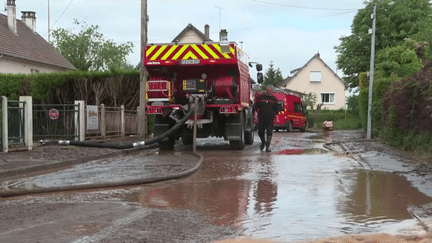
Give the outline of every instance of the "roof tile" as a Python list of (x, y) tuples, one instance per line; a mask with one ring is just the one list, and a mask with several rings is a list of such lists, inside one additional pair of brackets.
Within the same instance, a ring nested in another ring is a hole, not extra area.
[(23, 22), (17, 19), (17, 36), (8, 28), (7, 16), (0, 13), (0, 55), (9, 56), (26, 60), (45, 64), (67, 69), (76, 69), (67, 59), (60, 54), (57, 50), (38, 34), (34, 32)]

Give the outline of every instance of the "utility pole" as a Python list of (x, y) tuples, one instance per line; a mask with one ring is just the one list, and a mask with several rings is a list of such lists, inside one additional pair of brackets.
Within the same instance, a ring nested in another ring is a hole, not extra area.
[(140, 139), (144, 139), (148, 137), (147, 130), (147, 118), (145, 114), (145, 108), (147, 104), (146, 95), (147, 76), (147, 72), (143, 65), (144, 55), (145, 55), (144, 50), (147, 44), (147, 24), (148, 20), (147, 9), (147, 0), (141, 0), (141, 40), (140, 71), (140, 89), (139, 108), (140, 106), (138, 117), (139, 118), (138, 125), (138, 132)]
[(48, 1), (48, 44), (50, 41), (50, 5), (49, 0)]
[(370, 66), (369, 87), (369, 95), (368, 110), (367, 131), (367, 139), (372, 139), (372, 104), (373, 98), (372, 100), (373, 94), (373, 90), (374, 74), (375, 44), (375, 39), (376, 19), (376, 11), (377, 5), (375, 4), (373, 9), (373, 13), (372, 18), (373, 19), (372, 24), (372, 33), (371, 54)]

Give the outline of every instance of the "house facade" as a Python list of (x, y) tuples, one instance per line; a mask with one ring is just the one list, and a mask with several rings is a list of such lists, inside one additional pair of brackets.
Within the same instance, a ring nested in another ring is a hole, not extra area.
[(0, 73), (27, 74), (42, 72), (56, 72), (77, 69), (51, 45), (36, 32), (36, 21), (35, 12), (29, 11), (22, 11), (21, 21), (16, 18), (16, 11), (15, 0), (7, 0), (7, 15), (0, 14)]
[(284, 84), (283, 88), (293, 90), (304, 93), (312, 93), (316, 95), (317, 99), (317, 105), (321, 105), (321, 109), (327, 109), (334, 110), (342, 108), (345, 108), (346, 103), (345, 90), (345, 86), (341, 78), (320, 58), (320, 53), (316, 54), (301, 68), (291, 71), (294, 75), (288, 78)]

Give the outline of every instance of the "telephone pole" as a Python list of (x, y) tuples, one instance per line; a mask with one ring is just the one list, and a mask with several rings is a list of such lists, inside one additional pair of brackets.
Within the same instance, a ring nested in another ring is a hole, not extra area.
[(147, 118), (145, 114), (145, 107), (147, 104), (145, 89), (146, 91), (147, 77), (147, 72), (143, 64), (144, 56), (145, 55), (144, 51), (147, 44), (147, 24), (148, 20), (147, 9), (147, 0), (141, 0), (141, 47), (140, 52), (141, 50), (140, 61), (140, 89), (139, 108), (140, 106), (138, 117), (139, 118), (138, 123), (138, 133), (140, 138), (144, 139), (148, 137), (147, 130)]
[(373, 13), (372, 17), (373, 21), (372, 26), (372, 36), (371, 51), (370, 70), (369, 79), (370, 77), (369, 86), (369, 96), (368, 109), (367, 130), (367, 139), (372, 139), (372, 104), (373, 98), (372, 100), (373, 95), (373, 91), (374, 73), (374, 69), (375, 49), (375, 39), (376, 19), (376, 11), (377, 5), (375, 4), (373, 9)]
[(48, 42), (50, 42), (50, 4), (49, 0), (48, 1)]

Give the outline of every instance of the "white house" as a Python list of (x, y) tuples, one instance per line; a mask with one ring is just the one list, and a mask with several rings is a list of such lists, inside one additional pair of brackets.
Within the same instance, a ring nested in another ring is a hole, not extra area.
[(36, 33), (36, 21), (35, 12), (29, 11), (22, 11), (21, 21), (16, 18), (16, 11), (15, 0), (7, 0), (7, 15), (0, 14), (0, 73), (17, 73), (28, 74), (42, 72), (49, 72), (64, 71), (76, 68), (51, 45)]
[(289, 89), (304, 93), (314, 93), (317, 97), (318, 104), (322, 104), (321, 109), (325, 108), (333, 110), (343, 108), (345, 108), (346, 101), (345, 94), (345, 86), (341, 78), (320, 58), (320, 54), (318, 53), (313, 56), (303, 67), (290, 72), (295, 75), (288, 78), (284, 84), (283, 88)]

